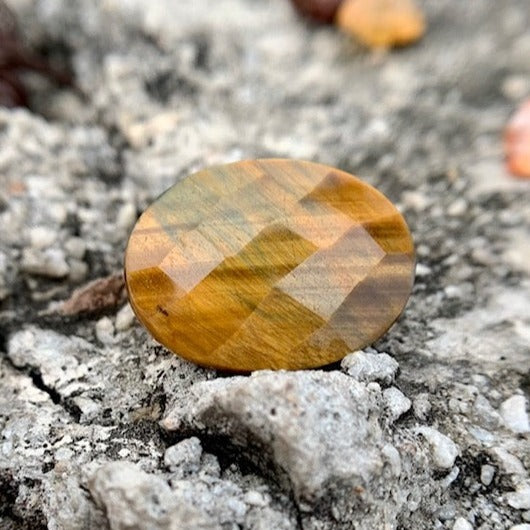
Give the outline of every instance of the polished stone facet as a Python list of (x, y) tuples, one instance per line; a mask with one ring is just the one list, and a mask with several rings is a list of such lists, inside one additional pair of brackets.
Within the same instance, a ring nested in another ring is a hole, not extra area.
[(176, 353), (199, 364), (236, 371), (250, 371), (258, 369), (297, 369), (321, 366), (341, 359), (346, 353), (370, 344), (383, 334), (401, 313), (412, 288), (414, 269), (414, 253), (412, 240), (404, 219), (390, 202), (378, 191), (345, 172), (319, 164), (290, 160), (255, 160), (214, 167), (194, 174), (172, 187), (144, 212), (131, 235), (125, 257), (126, 280), (131, 304), (139, 319), (158, 341)]

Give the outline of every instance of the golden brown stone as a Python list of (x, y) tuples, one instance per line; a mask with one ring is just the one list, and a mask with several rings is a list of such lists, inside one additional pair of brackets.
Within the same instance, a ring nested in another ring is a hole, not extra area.
[(255, 160), (214, 167), (197, 173), (174, 185), (144, 212), (131, 235), (125, 257), (126, 280), (131, 304), (139, 319), (159, 342), (178, 354), (199, 364), (236, 371), (250, 371), (258, 369), (297, 369), (321, 366), (339, 360), (348, 352), (370, 344), (389, 328), (402, 311), (412, 287), (414, 266), (413, 244), (405, 221), (393, 205), (378, 191), (345, 172), (319, 164), (290, 160)]

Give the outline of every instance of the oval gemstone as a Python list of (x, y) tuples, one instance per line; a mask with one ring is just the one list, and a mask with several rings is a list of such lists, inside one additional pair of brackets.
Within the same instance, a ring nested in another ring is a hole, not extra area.
[(179, 355), (201, 365), (235, 371), (250, 371), (260, 369), (298, 369), (322, 366), (338, 360), (350, 352), (370, 344), (382, 335), (402, 312), (412, 288), (415, 262), (413, 243), (404, 219), (390, 201), (374, 188), (347, 173), (321, 164), (292, 160), (265, 159), (239, 162), (200, 171), (179, 182), (167, 191), (143, 213), (130, 236), (125, 258), (126, 281), (131, 305), (139, 319), (157, 341)]

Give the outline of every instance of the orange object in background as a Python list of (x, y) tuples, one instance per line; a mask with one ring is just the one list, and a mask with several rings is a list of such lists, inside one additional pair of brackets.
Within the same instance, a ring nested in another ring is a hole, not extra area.
[(424, 15), (412, 0), (344, 0), (337, 12), (335, 22), (342, 29), (352, 35), (364, 45), (374, 48), (388, 48), (410, 44), (421, 38), (425, 32), (426, 26)]
[(508, 170), (512, 175), (522, 178), (530, 178), (530, 100), (526, 100), (509, 121), (504, 134), (504, 148), (506, 156), (506, 162)]

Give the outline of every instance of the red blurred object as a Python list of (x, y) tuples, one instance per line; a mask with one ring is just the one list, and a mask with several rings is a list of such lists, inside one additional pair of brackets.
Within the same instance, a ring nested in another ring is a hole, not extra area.
[(69, 74), (55, 70), (44, 59), (33, 54), (25, 48), (21, 40), (15, 17), (11, 11), (4, 2), (0, 0), (0, 105), (9, 107), (28, 106), (28, 94), (19, 74), (24, 70), (37, 72), (55, 81), (60, 85), (73, 86), (72, 78)]
[(507, 167), (512, 175), (522, 178), (530, 178), (530, 99), (523, 103), (507, 124), (504, 135), (504, 147)]
[(323, 23), (332, 23), (334, 19), (336, 11), (343, 0), (291, 0), (292, 3), (299, 12), (308, 17), (316, 21)]

